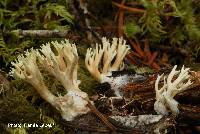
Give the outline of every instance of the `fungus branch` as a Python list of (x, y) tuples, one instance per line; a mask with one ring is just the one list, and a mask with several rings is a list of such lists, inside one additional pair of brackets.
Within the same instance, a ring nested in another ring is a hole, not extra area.
[(79, 82), (77, 80), (77, 76), (78, 58), (78, 54), (76, 49), (75, 44), (70, 44), (68, 40), (65, 40), (65, 43), (64, 41), (60, 43), (56, 42), (52, 42), (53, 46), (54, 47), (56, 52), (54, 53), (52, 49), (51, 51), (50, 43), (47, 44), (42, 46), (40, 50), (37, 53), (40, 64), (44, 67), (43, 68), (56, 78), (56, 79), (60, 81), (66, 90), (70, 90), (70, 89), (74, 90), (75, 89), (79, 90), (78, 86)]
[[(33, 85), (42, 98), (49, 102), (53, 106), (58, 110), (59, 110), (63, 118), (68, 121), (72, 120), (78, 115), (87, 113), (90, 109), (87, 107), (88, 101), (88, 96), (85, 92), (81, 91), (78, 87), (79, 82), (78, 82), (77, 78), (78, 56), (75, 44), (70, 44), (68, 40), (65, 40), (65, 42), (57, 43), (59, 42), (51, 42), (56, 51), (51, 50), (50, 43), (48, 43), (40, 48), (42, 49), (36, 51), (32, 50), (30, 52), (26, 52), (25, 56), (19, 56), (15, 63), (11, 63), (14, 67), (11, 72), (14, 76), (22, 79)], [(37, 57), (39, 62), (47, 72), (48, 72), (52, 75), (59, 81), (60, 81), (63, 86), (68, 93), (63, 96), (56, 96), (51, 93), (45, 85), (44, 81), (36, 62)]]
[(12, 62), (11, 64), (16, 68), (13, 68), (11, 74), (12, 74), (17, 77), (24, 80), (33, 86), (41, 96), (44, 99), (50, 103), (52, 103), (54, 101), (55, 97), (48, 89), (45, 84), (43, 80), (43, 78), (40, 72), (36, 63), (36, 52), (32, 49), (29, 53), (28, 50), (25, 54), (25, 56), (22, 55), (18, 56), (18, 60), (17, 58), (16, 63)]
[[(94, 78), (98, 81), (102, 83), (105, 77), (111, 75), (109, 74), (113, 71), (121, 70), (124, 66), (123, 65), (123, 60), (125, 56), (129, 49), (130, 49), (128, 45), (126, 45), (126, 41), (125, 41), (121, 38), (118, 39), (114, 37), (111, 45), (108, 39), (104, 38), (103, 37), (102, 42), (103, 47), (96, 45), (96, 49), (89, 48), (87, 51), (85, 61), (86, 66), (89, 71)], [(101, 63), (102, 64), (102, 68), (101, 65)], [(114, 59), (114, 64), (113, 62)], [(102, 63), (101, 62), (102, 60)]]
[(100, 46), (100, 49), (97, 44), (96, 47), (95, 51), (92, 50), (92, 48), (89, 48), (87, 51), (85, 60), (85, 64), (88, 70), (91, 74), (96, 80), (100, 81), (101, 77), (101, 74), (98, 68), (99, 64), (103, 54), (103, 50)]
[[(154, 106), (155, 111), (160, 114), (164, 114), (164, 115), (168, 114), (169, 110), (175, 115), (177, 115), (179, 112), (178, 107), (178, 103), (174, 98), (175, 95), (188, 89), (188, 88), (192, 83), (190, 79), (189, 70), (189, 68), (184, 68), (184, 65), (180, 71), (176, 71), (177, 66), (175, 65), (174, 67), (168, 76), (166, 82), (166, 78), (164, 76), (164, 83), (163, 87), (159, 89), (158, 85), (159, 85), (160, 80), (163, 76), (163, 73), (162, 75), (157, 77), (157, 79), (155, 83), (156, 99)], [(178, 76), (174, 81), (173, 79), (177, 74)]]

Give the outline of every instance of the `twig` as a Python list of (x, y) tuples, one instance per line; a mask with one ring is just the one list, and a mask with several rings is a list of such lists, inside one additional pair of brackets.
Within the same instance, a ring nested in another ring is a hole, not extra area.
[(155, 62), (153, 62), (152, 65), (153, 68), (157, 70), (161, 69), (160, 68), (160, 66)]
[(156, 57), (158, 54), (158, 52), (153, 52), (153, 54), (151, 54), (149, 59), (148, 64), (151, 65), (154, 61)]
[(136, 64), (136, 62), (134, 58), (133, 53), (130, 53), (130, 52), (125, 56), (130, 60), (127, 60), (131, 63), (129, 64)]
[(130, 43), (134, 49), (140, 56), (142, 58), (144, 58), (144, 53), (140, 47), (141, 46), (137, 43), (135, 43), (130, 39), (128, 39)]
[(88, 101), (88, 106), (91, 110), (91, 111), (97, 115), (109, 129), (113, 132), (117, 131), (116, 130), (116, 127), (111, 124), (107, 119), (108, 118), (105, 118), (103, 114), (102, 114), (92, 105), (90, 101)]
[(144, 51), (145, 55), (149, 58), (151, 57), (151, 51), (150, 53), (149, 43), (147, 39), (145, 39), (144, 46)]
[[(115, 16), (115, 19), (114, 20), (116, 21), (119, 15), (119, 13), (121, 9), (122, 8), (119, 8)], [(125, 0), (122, 0), (120, 4), (122, 4), (122, 6), (125, 2)]]
[(119, 9), (121, 10), (119, 11), (118, 24), (118, 37), (122, 37), (124, 32), (123, 28), (124, 18), (124, 10)]
[(134, 13), (144, 13), (147, 12), (143, 9), (134, 8), (128, 7), (124, 5), (121, 5), (115, 2), (112, 2), (112, 4), (116, 6), (122, 8), (120, 9), (124, 9), (130, 11)]
[(6, 31), (3, 33), (8, 34), (15, 34), (16, 36), (29, 37), (46, 37), (44, 38), (49, 37), (65, 37), (69, 35), (69, 31), (67, 30), (59, 31), (61, 30), (15, 30), (11, 31)]
[(38, 37), (66, 37), (69, 31), (68, 30), (64, 31), (54, 30), (19, 30), (19, 35), (22, 36)]

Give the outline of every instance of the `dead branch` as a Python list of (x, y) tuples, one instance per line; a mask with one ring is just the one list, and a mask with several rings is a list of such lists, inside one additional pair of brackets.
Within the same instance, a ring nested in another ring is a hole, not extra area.
[(93, 106), (90, 102), (89, 100), (88, 102), (88, 106), (91, 110), (91, 111), (97, 115), (108, 128), (113, 132), (117, 131), (116, 130), (116, 127), (111, 124), (103, 114), (98, 111), (95, 107), (96, 106)]
[(67, 30), (62, 30), (64, 31), (58, 30), (14, 30), (12, 31), (6, 31), (5, 34), (12, 34), (12, 33), (16, 35), (16, 36), (29, 37), (43, 38), (46, 37), (44, 38), (61, 37), (68, 37), (69, 35), (69, 31)]

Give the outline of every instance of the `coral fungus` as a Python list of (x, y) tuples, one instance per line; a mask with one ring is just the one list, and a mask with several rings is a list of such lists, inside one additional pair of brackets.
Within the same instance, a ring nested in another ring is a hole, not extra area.
[[(101, 83), (105, 82), (108, 78), (107, 76), (111, 75), (111, 72), (114, 71), (122, 70), (124, 66), (123, 61), (124, 58), (130, 48), (127, 44), (126, 46), (126, 41), (121, 38), (113, 38), (112, 45), (106, 38), (102, 38), (102, 43), (103, 47), (99, 46), (101, 45), (96, 44), (96, 49), (89, 48), (86, 55), (85, 62), (87, 68), (91, 74), (95, 79)], [(100, 67), (101, 65), (101, 61), (103, 62), (102, 65), (103, 65), (101, 69)], [(114, 61), (113, 65), (112, 62), (112, 61)]]
[[(188, 88), (192, 83), (190, 79), (189, 70), (189, 68), (184, 68), (184, 65), (180, 71), (176, 71), (177, 66), (175, 65), (174, 67), (168, 76), (166, 81), (166, 77), (164, 75), (164, 85), (159, 89), (159, 85), (160, 79), (163, 77), (163, 73), (162, 75), (157, 77), (157, 79), (155, 83), (156, 99), (156, 101), (154, 105), (154, 108), (157, 113), (165, 115), (171, 112), (175, 115), (177, 115), (179, 112), (178, 107), (178, 103), (174, 98), (175, 95), (188, 89)], [(178, 76), (175, 80), (172, 81), (172, 80), (175, 75), (179, 75)]]
[[(87, 113), (90, 109), (86, 106), (88, 103), (88, 94), (80, 90), (78, 86), (80, 82), (77, 79), (78, 54), (75, 44), (70, 44), (68, 40), (66, 40), (60, 43), (56, 42), (51, 42), (51, 43), (57, 52), (53, 52), (50, 46), (50, 42), (44, 45), (38, 50), (31, 50), (30, 52), (26, 52), (25, 56), (21, 55), (17, 57), (19, 58), (11, 64), (15, 67), (10, 71), (15, 77), (23, 79), (29, 83), (35, 88), (42, 98), (48, 102), (60, 112), (63, 118), (68, 121), (72, 120), (78, 115)], [(55, 77), (59, 81), (60, 81), (63, 86), (68, 93), (63, 96), (56, 96), (50, 92), (45, 84), (41, 73), (36, 62), (38, 58), (39, 63), (42, 67), (45, 70)]]

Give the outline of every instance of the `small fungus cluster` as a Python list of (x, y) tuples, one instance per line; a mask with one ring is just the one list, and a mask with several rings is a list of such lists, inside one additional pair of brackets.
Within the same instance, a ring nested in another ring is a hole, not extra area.
[[(157, 79), (155, 83), (156, 98), (156, 102), (154, 104), (154, 110), (159, 114), (166, 115), (170, 112), (175, 115), (178, 115), (179, 112), (178, 107), (178, 103), (174, 98), (174, 96), (186, 90), (192, 83), (190, 79), (189, 70), (189, 68), (184, 68), (184, 65), (180, 71), (176, 71), (177, 66), (175, 65), (171, 72), (170, 73), (167, 77), (162, 75), (157, 77)], [(159, 89), (159, 83), (162, 77), (163, 77), (164, 81), (164, 85)], [(174, 81), (173, 79), (175, 75), (179, 75), (178, 76)]]
[(124, 66), (123, 60), (130, 48), (127, 44), (126, 46), (126, 41), (121, 38), (113, 38), (112, 45), (106, 38), (102, 38), (102, 43), (103, 47), (99, 46), (101, 45), (96, 44), (96, 48), (95, 49), (89, 48), (88, 49), (86, 54), (85, 63), (88, 70), (95, 79), (101, 83), (102, 83), (109, 80), (108, 76), (110, 76), (112, 71), (116, 71), (121, 70), (125, 67)]

